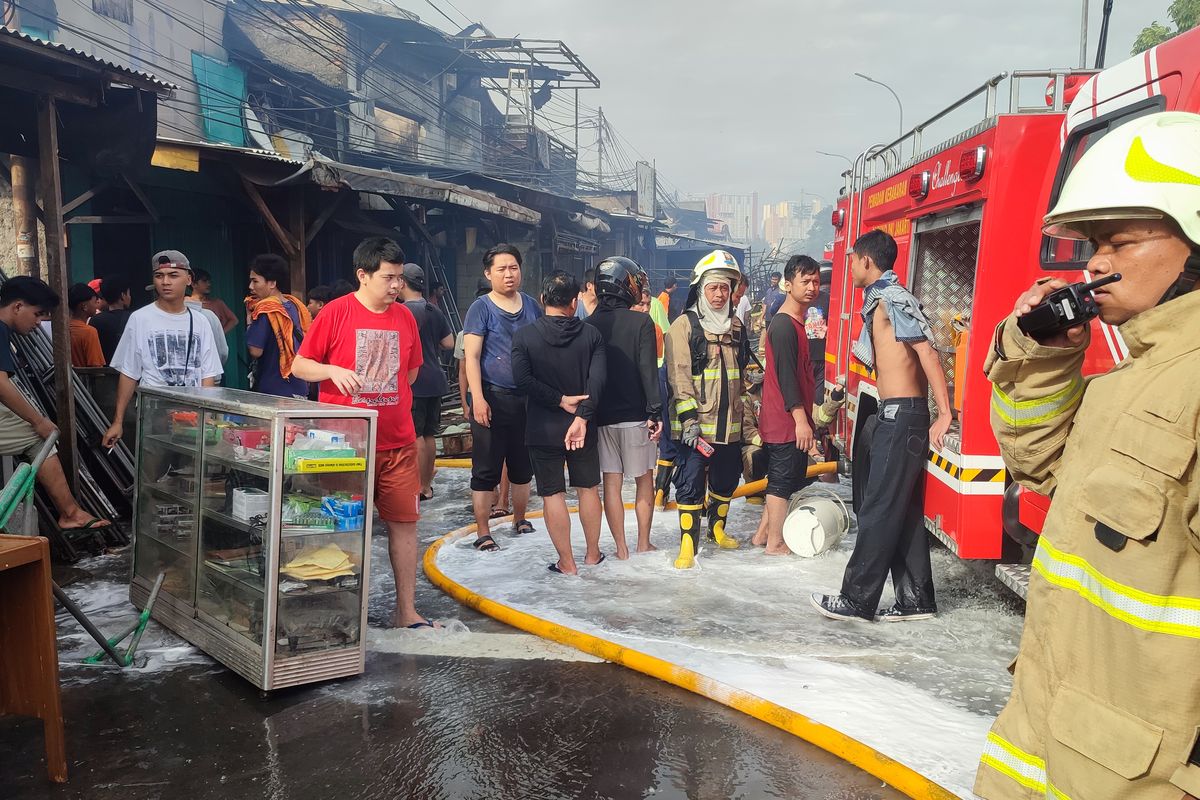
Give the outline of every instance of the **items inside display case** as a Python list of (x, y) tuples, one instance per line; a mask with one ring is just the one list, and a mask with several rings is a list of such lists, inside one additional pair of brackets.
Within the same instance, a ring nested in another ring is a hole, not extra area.
[[(335, 651), (360, 648), (364, 623), (365, 558), (367, 553), (373, 413), (350, 409), (336, 411), (313, 404), (222, 389), (183, 394), (166, 388), (139, 394), (139, 479), (135, 583), (150, 584), (160, 571), (167, 573), (163, 587), (180, 632), (262, 687), (278, 686), (273, 664), (283, 668), (285, 686), (321, 675), (348, 674), (346, 655)], [(318, 658), (286, 667), (284, 661), (300, 657)], [(329, 663), (327, 673), (310, 666)]]

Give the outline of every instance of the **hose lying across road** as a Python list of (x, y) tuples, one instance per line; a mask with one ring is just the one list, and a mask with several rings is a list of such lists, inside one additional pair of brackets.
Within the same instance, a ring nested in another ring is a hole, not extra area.
[[(473, 524), (445, 534), (428, 548), (423, 557), (424, 571), (433, 584), (460, 603), (493, 618), (534, 635), (563, 644), (626, 667), (719, 702), (804, 739), (874, 776), (916, 800), (955, 800), (955, 795), (901, 763), (834, 729), (748, 692), (712, 679), (687, 668), (613, 642), (546, 620), (497, 602), (450, 579), (437, 566), (437, 555), (442, 546), (475, 532)], [(765, 489), (765, 480), (741, 486), (734, 496), (753, 495)], [(836, 461), (812, 465), (808, 471), (809, 477), (836, 471)], [(439, 467), (469, 466), (469, 459), (439, 459)], [(540, 512), (531, 512), (528, 517), (541, 517)]]

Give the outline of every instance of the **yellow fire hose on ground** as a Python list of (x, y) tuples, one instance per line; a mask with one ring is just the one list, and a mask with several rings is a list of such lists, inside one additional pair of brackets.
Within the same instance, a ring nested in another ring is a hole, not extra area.
[[(436, 556), (444, 545), (476, 532), (473, 524), (445, 534), (428, 548), (423, 557), (424, 571), (433, 584), (463, 605), (528, 633), (578, 649), (719, 702), (804, 739), (876, 777), (915, 800), (957, 800), (957, 796), (903, 764), (840, 732), (792, 710), (659, 658), (535, 616), (495, 601), (452, 580), (439, 569)], [(735, 493), (736, 498), (763, 492), (766, 484), (765, 480), (742, 485)], [(810, 466), (807, 473), (809, 477), (836, 472), (837, 462), (825, 462)], [(439, 459), (437, 465), (447, 467), (469, 467), (470, 459)], [(541, 512), (530, 512), (529, 517), (541, 517)]]

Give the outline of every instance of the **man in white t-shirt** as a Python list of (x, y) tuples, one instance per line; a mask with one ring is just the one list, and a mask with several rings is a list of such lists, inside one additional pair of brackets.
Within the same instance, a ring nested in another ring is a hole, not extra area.
[(204, 317), (186, 306), (186, 292), (192, 281), (192, 272), (187, 257), (177, 250), (164, 250), (152, 258), (153, 283), (157, 298), (155, 302), (131, 313), (110, 365), (120, 373), (114, 421), (104, 436), (104, 446), (111, 447), (122, 436), (125, 411), (139, 384), (150, 386), (212, 386), (223, 373), (212, 329)]

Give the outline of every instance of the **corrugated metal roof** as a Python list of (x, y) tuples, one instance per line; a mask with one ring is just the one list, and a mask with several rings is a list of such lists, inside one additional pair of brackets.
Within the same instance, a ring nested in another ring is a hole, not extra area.
[(300, 166), (307, 162), (289, 157), (270, 150), (217, 143), (204, 142), (160, 136), (156, 140), (162, 144), (178, 147), (188, 147), (211, 152), (224, 152), (248, 156)]
[(45, 41), (41, 39), (7, 27), (0, 26), (0, 42), (5, 39), (17, 40), (74, 57), (82, 61), (107, 69), (116, 75), (138, 80), (151, 85), (161, 94), (169, 94), (179, 87), (163, 80), (148, 72), (134, 69), (90, 54), (63, 44)]

